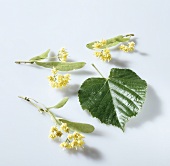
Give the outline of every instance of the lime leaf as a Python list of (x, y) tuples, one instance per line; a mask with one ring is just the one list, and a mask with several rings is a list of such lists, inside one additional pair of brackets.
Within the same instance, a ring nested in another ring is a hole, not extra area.
[(87, 63), (83, 62), (34, 62), (38, 65), (46, 68), (51, 68), (55, 67), (57, 70), (62, 71), (68, 71), (82, 68)]
[(67, 123), (67, 126), (73, 130), (80, 132), (87, 133), (92, 133), (94, 130), (95, 129), (94, 126), (93, 126), (89, 124), (84, 123), (72, 122), (64, 119), (60, 119), (58, 120), (64, 123)]
[(111, 124), (120, 128), (124, 131), (125, 124), (131, 116), (136, 116), (141, 108), (145, 100), (147, 85), (146, 81), (141, 79), (136, 73), (129, 69), (125, 69), (111, 68), (110, 75), (108, 79), (104, 78), (90, 78), (84, 81), (84, 83), (82, 84), (78, 93), (79, 99), (82, 109), (87, 110), (92, 114), (92, 116), (97, 118), (103, 123), (107, 124)]
[(67, 102), (69, 98), (68, 97), (64, 97), (66, 98), (63, 98), (60, 102), (53, 106), (49, 107), (47, 108), (49, 109), (53, 109), (51, 108), (57, 109), (63, 107)]
[(50, 49), (47, 50), (47, 51), (38, 56), (36, 56), (30, 59), (29, 61), (32, 62), (39, 61), (44, 59), (47, 58), (50, 51)]
[[(102, 49), (112, 47), (117, 45), (122, 42), (125, 42), (130, 40), (130, 37), (126, 37), (122, 35), (119, 35), (119, 36), (112, 38), (106, 40), (106, 44), (100, 48), (98, 49)], [(93, 49), (93, 44), (99, 41), (93, 41), (95, 42), (88, 43), (86, 46), (87, 48), (92, 49)]]

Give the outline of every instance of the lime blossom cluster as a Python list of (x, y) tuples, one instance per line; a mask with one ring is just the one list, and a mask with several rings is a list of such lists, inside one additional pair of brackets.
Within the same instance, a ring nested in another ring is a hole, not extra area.
[(53, 67), (53, 69), (51, 71), (52, 75), (48, 76), (48, 79), (50, 84), (52, 88), (61, 88), (66, 86), (69, 82), (70, 78), (70, 74), (66, 74), (64, 75), (58, 74), (58, 70), (55, 70), (57, 69)]
[(85, 138), (84, 135), (80, 134), (79, 132), (75, 132), (71, 134), (69, 134), (70, 130), (70, 129), (67, 125), (67, 123), (62, 123), (60, 127), (60, 128), (59, 130), (56, 126), (52, 126), (50, 130), (49, 138), (53, 139), (54, 140), (56, 138), (62, 137), (63, 133), (64, 135), (63, 131), (64, 132), (68, 134), (66, 140), (60, 144), (61, 147), (67, 149), (69, 149), (76, 148), (74, 149), (83, 148), (85, 142), (84, 142), (83, 138)]
[(62, 62), (66, 62), (68, 55), (68, 53), (65, 48), (61, 48), (58, 53), (58, 59)]
[(106, 48), (104, 49), (101, 48), (107, 44), (107, 41), (103, 39), (101, 41), (95, 42), (92, 46), (94, 50), (98, 49), (102, 49), (103, 50), (94, 52), (94, 55), (99, 58), (103, 61), (110, 61), (111, 59), (111, 57), (110, 50)]
[(94, 54), (97, 58), (98, 57), (103, 61), (110, 61), (111, 60), (111, 56), (110, 51), (109, 49), (104, 49), (100, 52), (96, 52), (98, 51), (94, 52)]
[(119, 46), (119, 49), (125, 52), (133, 52), (135, 47), (135, 43), (133, 42), (134, 41), (130, 42), (126, 45), (122, 44)]
[[(103, 61), (107, 61), (109, 62), (112, 58), (110, 53), (110, 49), (108, 49), (109, 45), (108, 46), (109, 42), (110, 41), (102, 39), (101, 41), (97, 41), (93, 43), (92, 48), (94, 51), (95, 49), (94, 55), (99, 58)], [(129, 41), (127, 45), (123, 44), (120, 45), (119, 48), (121, 51), (128, 52), (133, 52), (135, 47), (135, 44), (132, 40), (130, 43)], [(129, 36), (133, 36), (131, 33), (130, 35), (126, 35), (126, 37)], [(95, 50), (100, 50), (98, 51)], [(118, 43), (120, 43), (119, 41)]]

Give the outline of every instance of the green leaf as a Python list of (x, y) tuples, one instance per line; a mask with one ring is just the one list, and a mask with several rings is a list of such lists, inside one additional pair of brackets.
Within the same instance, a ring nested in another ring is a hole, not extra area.
[(146, 81), (142, 80), (136, 73), (129, 69), (124, 69), (112, 68), (108, 79), (104, 78), (90, 78), (84, 81), (84, 83), (82, 84), (78, 93), (79, 99), (82, 109), (87, 110), (92, 114), (92, 116), (97, 118), (103, 123), (107, 124), (111, 124), (120, 128), (124, 131), (125, 124), (129, 119), (129, 118), (137, 115), (143, 104), (145, 100), (147, 85)]
[(62, 71), (68, 71), (82, 68), (87, 63), (83, 62), (34, 62), (38, 65), (46, 68), (51, 68), (55, 67), (57, 70)]
[[(119, 36), (112, 38), (106, 40), (106, 45), (103, 46), (99, 49), (102, 49), (112, 47), (117, 45), (122, 42), (125, 42), (130, 40), (130, 37), (126, 37), (122, 35), (119, 35)], [(93, 49), (93, 44), (99, 41), (93, 41), (95, 42), (88, 43), (86, 46), (87, 48), (92, 49)]]
[(48, 57), (48, 55), (50, 51), (50, 49), (47, 50), (47, 51), (38, 56), (36, 56), (32, 58), (28, 61), (33, 62), (34, 62), (42, 60)]
[(64, 97), (66, 98), (63, 98), (60, 102), (53, 106), (49, 107), (47, 108), (49, 109), (53, 109), (51, 108), (57, 109), (63, 107), (67, 102), (69, 98), (68, 97)]
[(64, 123), (67, 123), (67, 126), (73, 130), (80, 132), (86, 133), (90, 133), (94, 131), (95, 128), (93, 128), (95, 127), (89, 124), (84, 123), (72, 122), (64, 119), (60, 119), (58, 120)]

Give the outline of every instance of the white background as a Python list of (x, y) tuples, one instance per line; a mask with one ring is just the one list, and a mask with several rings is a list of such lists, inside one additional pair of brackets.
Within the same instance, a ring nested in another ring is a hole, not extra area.
[[(143, 0), (139, 1), (135, 0), (77, 0), (71, 1), (67, 0), (0, 0), (0, 103), (0, 166), (32, 166), (36, 165), (47, 166), (67, 165), (96, 166), (166, 166), (170, 165), (170, 112), (169, 108), (170, 96), (169, 88), (170, 80), (170, 52), (169, 48), (170, 34), (170, 25), (169, 21), (170, 11), (170, 4), (168, 0)], [(99, 77), (98, 73), (92, 68), (91, 63), (95, 64), (103, 74), (107, 77), (111, 68), (116, 67), (125, 68), (129, 68), (135, 71), (139, 76), (147, 81), (148, 85), (147, 99), (141, 112), (137, 117), (132, 119), (128, 122), (124, 133), (119, 129), (115, 127), (102, 124), (96, 119), (91, 117), (88, 113), (82, 110), (79, 104), (77, 96), (77, 92), (82, 82), (89, 77)], [(84, 122), (93, 124), (97, 130), (92, 134), (86, 134), (86, 148), (82, 151), (71, 151), (63, 150), (59, 147), (59, 143), (51, 141), (48, 137), (49, 130), (52, 124), (53, 124), (48, 116), (43, 116), (32, 106), (18, 98), (18, 95), (32, 97), (49, 106), (54, 104), (65, 96), (71, 97), (66, 106), (61, 109), (56, 111), (56, 113), (70, 120)], [(13, 62), (16, 60), (26, 60), (50, 48), (52, 52), (51, 55), (56, 55), (59, 49), (64, 46), (68, 49), (70, 61), (84, 61), (88, 64), (82, 69), (71, 73), (71, 80), (69, 86), (62, 90), (56, 90), (51, 88), (48, 84), (47, 77), (50, 73), (50, 70), (29, 65), (18, 65)], [(90, 41), (110, 38), (120, 34), (126, 34), (129, 33), (135, 33), (136, 52), (132, 54), (128, 54), (114, 50), (112, 52), (113, 60), (109, 63), (105, 63), (94, 57), (93, 52), (84, 46)]]

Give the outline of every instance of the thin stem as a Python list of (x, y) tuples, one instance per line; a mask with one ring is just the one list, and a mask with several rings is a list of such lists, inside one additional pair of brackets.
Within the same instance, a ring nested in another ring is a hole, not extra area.
[(28, 64), (26, 63), (32, 64), (35, 62), (27, 61), (15, 61), (16, 64), (22, 64), (20, 63)]
[(104, 77), (94, 64), (92, 64), (92, 65), (100, 75), (104, 78)]
[(27, 98), (29, 97), (17, 96), (20, 98), (28, 102), (38, 109), (40, 112), (44, 112), (45, 110), (42, 108), (38, 106), (38, 105), (31, 101), (33, 99)]
[(58, 125), (62, 124), (60, 122), (52, 112), (48, 110), (47, 112), (51, 117), (56, 124)]
[[(56, 124), (57, 125), (61, 125), (61, 123), (54, 114), (54, 113), (51, 112), (51, 111), (42, 104), (33, 99), (27, 97), (19, 96), (18, 97), (28, 102), (38, 109), (41, 113), (42, 112), (48, 113)], [(44, 107), (45, 107), (45, 109), (36, 104), (35, 103), (35, 102), (39, 104), (40, 104)], [(32, 102), (33, 100), (34, 102)]]

